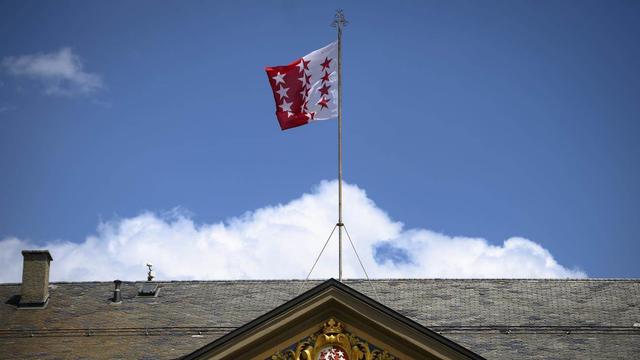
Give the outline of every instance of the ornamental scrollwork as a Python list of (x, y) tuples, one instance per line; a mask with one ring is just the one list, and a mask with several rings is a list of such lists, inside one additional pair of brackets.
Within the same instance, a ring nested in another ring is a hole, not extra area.
[(278, 352), (264, 360), (398, 360), (400, 359), (386, 351), (373, 345), (359, 337), (345, 331), (342, 323), (332, 318), (331, 318), (323, 324), (322, 329), (318, 332), (301, 340), (297, 343), (290, 346), (286, 349)]

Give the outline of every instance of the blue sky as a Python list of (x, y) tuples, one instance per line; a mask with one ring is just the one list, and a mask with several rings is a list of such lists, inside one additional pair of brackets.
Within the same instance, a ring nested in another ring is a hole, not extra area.
[[(0, 1), (0, 239), (18, 239), (31, 247), (64, 242), (83, 244), (104, 225), (152, 214), (160, 218), (179, 209), (181, 219), (188, 219), (197, 227), (241, 217), (246, 212), (290, 202), (306, 194), (321, 194), (318, 183), (336, 178), (336, 121), (326, 121), (282, 132), (278, 126), (264, 66), (285, 64), (336, 39), (330, 24), (335, 8), (343, 8), (350, 23), (344, 33), (344, 177), (394, 222), (402, 222), (405, 229), (426, 229), (449, 237), (482, 238), (489, 245), (500, 246), (511, 237), (527, 238), (550, 253), (559, 264), (594, 277), (639, 277), (640, 151), (640, 4), (636, 1), (460, 1), (346, 2), (244, 1), (222, 2), (178, 1), (153, 2), (35, 1)], [(72, 72), (63, 77), (19, 71), (20, 60), (44, 59), (71, 57)], [(404, 259), (392, 236), (369, 242), (379, 252), (376, 260)], [(324, 238), (309, 243), (315, 253)], [(358, 222), (354, 211), (344, 222)]]

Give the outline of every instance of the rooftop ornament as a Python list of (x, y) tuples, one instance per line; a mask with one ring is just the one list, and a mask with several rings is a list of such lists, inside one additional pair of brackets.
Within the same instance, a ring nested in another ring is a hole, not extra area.
[(153, 264), (149, 263), (146, 264), (146, 265), (148, 268), (147, 281), (153, 281), (153, 280), (155, 277), (155, 273), (152, 269)]

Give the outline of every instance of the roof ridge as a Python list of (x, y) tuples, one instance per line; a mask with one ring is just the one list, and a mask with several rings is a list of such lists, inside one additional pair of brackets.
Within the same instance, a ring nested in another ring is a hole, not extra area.
[[(505, 282), (640, 282), (640, 278), (570, 278), (566, 279), (554, 278), (384, 278), (380, 279), (372, 279), (369, 281), (381, 282), (396, 282), (400, 281), (407, 282), (439, 282), (443, 281), (448, 282), (454, 281), (461, 282), (492, 282), (496, 281)], [(159, 284), (178, 283), (270, 283), (295, 282), (303, 282), (306, 280), (300, 279), (218, 279), (214, 280), (159, 280), (154, 282)], [(113, 281), (56, 281), (50, 282), (51, 285), (72, 284), (111, 284)], [(368, 281), (367, 279), (345, 279), (344, 282), (364, 282)], [(123, 283), (144, 283), (144, 280), (122, 280)], [(0, 283), (0, 286), (16, 286), (21, 285), (21, 283)], [(306, 282), (319, 282), (326, 281), (326, 279), (310, 279)]]

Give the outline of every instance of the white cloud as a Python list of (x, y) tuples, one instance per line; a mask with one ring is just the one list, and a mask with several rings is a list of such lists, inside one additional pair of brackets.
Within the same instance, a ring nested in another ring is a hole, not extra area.
[(2, 61), (2, 66), (11, 74), (18, 76), (24, 76), (41, 81), (45, 87), (45, 93), (52, 95), (59, 95), (68, 96), (84, 94), (89, 94), (102, 88), (103, 84), (99, 75), (90, 73), (84, 71), (82, 59), (69, 48), (65, 47), (56, 52), (41, 54), (5, 57)]
[[(197, 224), (180, 210), (161, 215), (148, 212), (131, 218), (117, 219), (99, 224), (96, 235), (89, 236), (81, 243), (62, 241), (40, 244), (11, 237), (0, 241), (0, 260), (4, 270), (0, 274), (0, 282), (20, 282), (21, 249), (48, 248), (54, 257), (51, 274), (53, 280), (111, 280), (115, 279), (140, 280), (145, 278), (145, 262), (153, 262), (159, 279), (185, 279), (304, 278), (336, 220), (336, 182), (323, 182), (311, 192), (285, 204), (265, 207), (219, 223)], [(404, 229), (402, 224), (394, 221), (368, 198), (365, 191), (354, 185), (344, 186), (346, 224), (370, 276), (375, 278), (432, 277), (484, 277), (499, 278), (522, 277), (586, 277), (584, 272), (568, 269), (557, 263), (548, 251), (535, 242), (521, 238), (510, 238), (501, 245), (492, 245), (481, 238), (452, 237), (424, 229)], [(335, 235), (313, 274), (313, 278), (337, 277), (337, 239)], [(364, 277), (345, 236), (344, 265), (346, 277)]]

